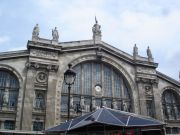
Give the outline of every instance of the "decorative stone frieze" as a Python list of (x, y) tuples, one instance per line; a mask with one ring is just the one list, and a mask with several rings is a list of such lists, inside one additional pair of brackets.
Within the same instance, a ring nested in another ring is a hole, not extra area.
[(58, 59), (58, 52), (54, 52), (48, 51), (37, 49), (30, 49), (30, 56), (38, 57), (50, 59)]
[(137, 73), (141, 73), (152, 74), (156, 74), (156, 73), (155, 69), (151, 69), (146, 67), (137, 67), (136, 69)]
[(42, 63), (44, 64), (40, 63), (32, 62), (27, 62), (26, 65), (27, 68), (38, 69), (44, 69), (48, 71), (52, 71), (57, 72), (57, 71), (59, 67), (59, 65), (51, 64), (46, 64)]
[(158, 78), (146, 78), (140, 77), (136, 77), (136, 82), (139, 82), (153, 84), (158, 84), (158, 80), (159, 82)]

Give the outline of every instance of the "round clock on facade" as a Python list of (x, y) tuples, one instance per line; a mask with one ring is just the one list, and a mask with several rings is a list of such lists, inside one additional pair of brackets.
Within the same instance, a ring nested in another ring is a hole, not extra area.
[(95, 94), (98, 95), (102, 95), (102, 89), (101, 84), (100, 86), (99, 84), (95, 86)]

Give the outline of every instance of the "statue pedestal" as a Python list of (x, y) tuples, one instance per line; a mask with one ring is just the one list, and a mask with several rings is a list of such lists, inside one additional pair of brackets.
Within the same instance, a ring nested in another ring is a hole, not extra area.
[(51, 43), (54, 44), (58, 44), (58, 40), (52, 40)]

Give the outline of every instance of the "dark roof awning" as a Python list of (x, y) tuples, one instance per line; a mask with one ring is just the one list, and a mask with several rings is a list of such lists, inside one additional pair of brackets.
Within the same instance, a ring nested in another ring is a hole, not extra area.
[(152, 118), (139, 115), (132, 113), (116, 110), (108, 108), (101, 108), (93, 112), (91, 112), (87, 114), (76, 118), (64, 123), (48, 129), (44, 132), (62, 132), (69, 131), (77, 129), (88, 126), (88, 125), (97, 124), (101, 124), (113, 126), (124, 127), (128, 128), (129, 127), (147, 127), (162, 126), (165, 124), (153, 118)]

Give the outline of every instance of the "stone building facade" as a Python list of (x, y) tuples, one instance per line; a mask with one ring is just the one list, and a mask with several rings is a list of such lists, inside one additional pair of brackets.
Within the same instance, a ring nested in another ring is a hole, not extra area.
[(32, 36), (32, 40), (27, 42), (27, 50), (0, 53), (0, 129), (24, 130), (33, 131), (46, 129), (65, 121), (67, 118), (67, 87), (64, 82), (64, 72), (68, 69), (68, 65), (70, 62), (77, 74), (75, 82), (72, 86), (70, 97), (70, 118), (85, 114), (98, 108), (104, 106), (112, 108), (135, 113), (152, 117), (158, 119), (167, 123), (166, 128), (167, 133), (180, 133), (180, 83), (177, 81), (161, 73), (156, 70), (158, 63), (155, 63), (149, 46), (147, 49), (147, 57), (138, 56), (138, 49), (135, 44), (132, 55), (126, 53), (106, 43), (101, 40), (101, 28), (96, 19), (96, 22), (92, 28), (93, 36), (92, 40), (87, 40), (67, 42), (59, 42), (59, 35), (56, 27), (52, 32), (53, 39), (44, 39), (39, 37), (39, 27), (37, 24), (34, 28)]

